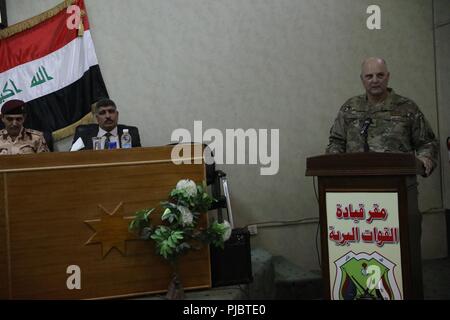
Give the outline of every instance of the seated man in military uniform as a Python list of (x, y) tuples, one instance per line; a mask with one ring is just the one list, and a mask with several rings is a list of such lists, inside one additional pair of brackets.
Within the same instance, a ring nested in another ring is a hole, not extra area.
[(31, 129), (27, 129), (23, 127), (24, 122), (26, 118), (26, 113), (25, 111), (26, 103), (20, 100), (10, 100), (3, 105), (1, 109), (1, 118), (5, 127), (6, 128), (0, 131), (0, 155), (30, 154), (44, 152), (49, 152), (49, 150), (44, 137), (42, 133)]

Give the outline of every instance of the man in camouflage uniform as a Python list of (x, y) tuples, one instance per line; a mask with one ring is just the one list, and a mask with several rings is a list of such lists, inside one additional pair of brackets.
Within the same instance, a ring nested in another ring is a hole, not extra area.
[(425, 176), (429, 176), (437, 164), (438, 143), (432, 130), (418, 106), (411, 100), (395, 93), (392, 89), (388, 88), (389, 74), (385, 60), (378, 58), (369, 58), (363, 62), (362, 67), (361, 80), (366, 90), (366, 94), (350, 98), (341, 108), (335, 121), (330, 131), (329, 144), (326, 150), (327, 153), (364, 152), (366, 133), (368, 151), (377, 152), (397, 152), (416, 153), (417, 158), (422, 161), (425, 169)]
[(18, 100), (12, 100), (7, 102), (2, 106), (1, 113), (1, 118), (6, 128), (0, 131), (0, 155), (29, 154), (33, 153), (48, 152), (49, 150), (43, 135), (41, 132), (24, 128), (23, 125), (26, 117), (25, 108), (25, 102)]
[[(326, 152), (331, 153), (360, 152), (368, 151), (375, 152), (396, 152), (415, 153), (417, 158), (422, 162), (425, 169), (425, 176), (429, 176), (437, 163), (438, 143), (432, 130), (418, 106), (411, 100), (396, 94), (392, 89), (388, 88), (389, 74), (386, 63), (382, 58), (367, 58), (362, 65), (361, 79), (367, 93), (351, 98), (342, 106), (330, 131), (329, 143)], [(413, 290), (415, 299), (423, 298), (421, 259), (421, 225), (422, 217), (419, 211), (411, 207), (408, 212), (409, 238), (409, 247), (411, 264), (415, 266), (411, 274), (414, 281)]]

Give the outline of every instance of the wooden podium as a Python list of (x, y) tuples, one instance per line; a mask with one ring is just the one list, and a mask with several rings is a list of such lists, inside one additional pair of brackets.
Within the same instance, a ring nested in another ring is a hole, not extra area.
[(424, 172), (421, 163), (412, 154), (370, 153), (355, 153), (353, 154), (333, 154), (307, 158), (306, 176), (318, 176), (319, 201), (321, 236), (321, 263), (325, 287), (324, 295), (326, 299), (340, 300), (345, 299), (423, 299), (420, 236), (421, 238), (421, 218), (418, 208), (416, 175)]
[[(0, 157), (0, 299), (93, 299), (132, 296), (166, 291), (171, 278), (171, 271), (168, 263), (156, 255), (153, 243), (137, 239), (128, 230), (128, 225), (136, 210), (158, 206), (160, 201), (166, 200), (170, 191), (180, 179), (191, 179), (199, 183), (205, 180), (205, 167), (201, 159), (201, 164), (174, 165), (171, 160), (172, 147), (158, 147), (103, 151), (87, 151), (72, 153), (54, 153)], [(201, 250), (189, 253), (180, 260), (180, 273), (184, 288), (207, 288), (211, 286), (209, 250), (207, 246)], [(67, 288), (67, 281), (74, 266), (80, 270), (81, 290)]]

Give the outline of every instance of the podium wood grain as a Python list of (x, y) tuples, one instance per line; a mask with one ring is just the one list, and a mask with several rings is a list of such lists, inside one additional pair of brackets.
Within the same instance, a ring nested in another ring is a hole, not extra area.
[[(131, 218), (123, 219), (123, 227), (117, 216), (132, 217), (134, 212), (139, 209), (158, 206), (159, 202), (167, 199), (168, 194), (180, 179), (191, 179), (197, 182), (205, 180), (204, 164), (174, 165), (170, 159), (172, 147), (158, 147), (108, 151), (88, 151), (73, 153), (59, 153), (0, 157), (1, 179), (0, 218), (0, 298), (16, 299), (93, 299), (137, 295), (147, 293), (163, 292), (167, 289), (171, 271), (166, 261), (155, 254), (155, 250), (150, 242), (130, 238), (123, 243), (123, 251), (113, 247), (104, 257), (103, 246), (114, 245), (121, 248), (120, 240), (126, 238), (125, 230)], [(190, 253), (181, 259), (181, 277), (185, 288), (205, 288), (211, 286), (209, 251), (206, 246), (202, 250)], [(69, 290), (65, 284), (69, 275), (65, 272), (71, 264), (81, 267), (81, 290)], [(97, 232), (102, 232), (101, 242), (86, 244)], [(114, 222), (107, 224), (105, 215), (116, 210)], [(85, 221), (98, 221), (91, 225)], [(104, 229), (112, 226), (112, 232)]]

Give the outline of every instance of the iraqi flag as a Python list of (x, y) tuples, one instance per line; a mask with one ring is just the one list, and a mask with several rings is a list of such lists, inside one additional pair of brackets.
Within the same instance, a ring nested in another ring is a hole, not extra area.
[(108, 94), (102, 77), (90, 31), (84, 0), (73, 0), (64, 2), (52, 9), (28, 20), (17, 24), (0, 31), (0, 106), (11, 99), (19, 99), (28, 103), (28, 117), (25, 126), (36, 130), (52, 132), (56, 140), (72, 135), (76, 126), (82, 123), (86, 123), (92, 120), (91, 109), (93, 104), (101, 98), (107, 98)]

